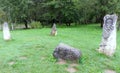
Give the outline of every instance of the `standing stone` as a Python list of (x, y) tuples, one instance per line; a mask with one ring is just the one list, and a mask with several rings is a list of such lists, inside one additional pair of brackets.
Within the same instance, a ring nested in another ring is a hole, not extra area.
[(79, 61), (79, 60), (81, 57), (81, 52), (77, 49), (65, 44), (61, 43), (55, 48), (55, 49), (53, 53), (53, 56), (58, 60), (62, 59), (62, 60), (75, 61), (75, 62)]
[(109, 56), (112, 56), (114, 54), (116, 47), (116, 24), (118, 16), (115, 14), (111, 15), (108, 15), (104, 16), (104, 20), (103, 29), (102, 41), (98, 50), (100, 53), (103, 53)]
[(6, 22), (4, 22), (3, 27), (3, 39), (6, 40), (10, 40), (11, 39), (10, 32), (8, 25), (8, 23)]
[(56, 24), (54, 23), (52, 28), (51, 33), (52, 36), (56, 36), (57, 34)]

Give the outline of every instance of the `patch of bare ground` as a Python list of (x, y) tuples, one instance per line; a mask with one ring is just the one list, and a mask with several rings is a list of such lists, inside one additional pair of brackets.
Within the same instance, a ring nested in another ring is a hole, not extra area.
[(66, 71), (70, 72), (68, 73), (73, 73), (78, 72), (76, 71), (78, 70), (73, 67), (69, 67), (65, 69), (67, 70)]
[(59, 59), (57, 63), (57, 64), (62, 65), (66, 64), (66, 61), (62, 59)]
[(18, 58), (21, 60), (26, 60), (28, 58), (26, 56), (22, 56)]
[(44, 56), (39, 58), (42, 60), (46, 59), (45, 58)]
[(15, 64), (15, 62), (13, 61), (11, 61), (7, 64), (11, 66)]
[(76, 66), (78, 66), (78, 64), (76, 63), (67, 63), (67, 61), (62, 59), (59, 59), (57, 63), (57, 64), (61, 65), (68, 64), (68, 67), (64, 69), (66, 70), (66, 71), (70, 73), (74, 73), (77, 72)]
[(117, 73), (115, 71), (107, 69), (107, 71), (106, 69), (104, 73)]

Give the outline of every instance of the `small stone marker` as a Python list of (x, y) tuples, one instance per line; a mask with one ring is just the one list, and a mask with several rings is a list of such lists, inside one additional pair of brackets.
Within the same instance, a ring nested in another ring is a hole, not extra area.
[(11, 40), (10, 29), (9, 31), (8, 23), (6, 22), (4, 22), (3, 27), (3, 39), (7, 41), (10, 40)]
[(75, 62), (79, 61), (79, 60), (81, 57), (81, 52), (77, 49), (62, 43), (60, 43), (55, 49), (53, 53), (53, 55), (57, 60), (61, 59), (69, 61), (74, 61)]
[(56, 36), (57, 34), (56, 24), (54, 23), (52, 28), (51, 33), (52, 36)]
[(118, 16), (115, 14), (111, 15), (108, 15), (104, 16), (104, 20), (103, 29), (102, 41), (98, 50), (100, 53), (103, 53), (107, 55), (108, 56), (112, 56), (114, 54), (116, 47), (116, 24)]

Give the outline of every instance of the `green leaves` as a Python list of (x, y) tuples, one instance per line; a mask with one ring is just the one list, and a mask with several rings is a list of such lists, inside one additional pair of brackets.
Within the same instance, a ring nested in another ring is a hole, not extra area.
[[(85, 24), (87, 23), (91, 23), (100, 22), (104, 15), (108, 14), (115, 13), (119, 14), (120, 12), (120, 1), (118, 0), (63, 0), (31, 0), (0, 0), (0, 7), (1, 11), (0, 12), (0, 16), (4, 14), (8, 20), (8, 21), (15, 22), (23, 22), (23, 19), (27, 19), (28, 21), (32, 20), (45, 22), (52, 23), (53, 20), (60, 23), (73, 23), (77, 22)], [(2, 11), (4, 12), (1, 12)]]

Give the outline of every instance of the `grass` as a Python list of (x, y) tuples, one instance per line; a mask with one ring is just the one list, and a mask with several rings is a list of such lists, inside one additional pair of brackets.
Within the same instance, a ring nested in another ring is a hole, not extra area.
[[(99, 46), (101, 39), (102, 29), (98, 26), (100, 25), (91, 24), (93, 25), (81, 25), (81, 26), (65, 28), (66, 27), (57, 28), (58, 32), (58, 35), (54, 37), (49, 35), (51, 30), (50, 28), (36, 29), (21, 30), (17, 30), (11, 31), (11, 33), (13, 40), (5, 42), (2, 38), (2, 31), (0, 31), (0, 73), (69, 73), (65, 70), (68, 66), (68, 64), (61, 65), (57, 64), (55, 59), (53, 58), (52, 54), (56, 46), (61, 42), (65, 43), (81, 50), (82, 52), (82, 63), (81, 63), (76, 67), (77, 71), (76, 73), (103, 73), (105, 69), (111, 69), (117, 72), (118, 73), (120, 73), (120, 52), (119, 54), (120, 48), (120, 31), (117, 32), (117, 47), (115, 55), (112, 57), (108, 57), (104, 55), (98, 53), (96, 50)], [(21, 57), (25, 57), (27, 59), (20, 59)], [(11, 62), (15, 63), (12, 65), (8, 64)]]

